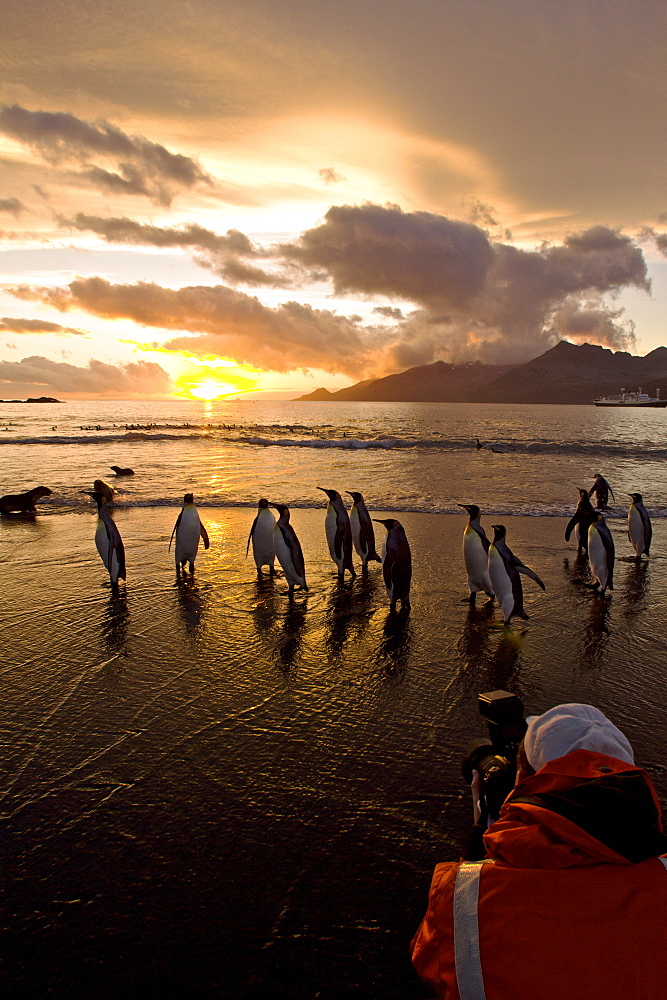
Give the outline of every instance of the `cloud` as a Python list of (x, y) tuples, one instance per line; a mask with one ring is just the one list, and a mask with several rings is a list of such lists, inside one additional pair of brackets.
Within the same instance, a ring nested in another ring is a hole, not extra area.
[(402, 320), (404, 317), (403, 311), (398, 308), (386, 306), (381, 306), (373, 308), (373, 313), (389, 319)]
[(242, 258), (264, 257), (263, 251), (253, 245), (247, 236), (238, 230), (231, 229), (223, 236), (196, 224), (188, 224), (172, 227), (160, 227), (135, 221), (126, 217), (102, 217), (79, 213), (72, 219), (59, 218), (59, 223), (81, 231), (92, 231), (109, 243), (120, 243), (150, 246), (161, 248), (176, 247), (196, 252), (199, 263), (233, 283), (241, 283), (259, 286), (283, 286), (286, 282), (285, 276), (270, 273), (247, 263)]
[(60, 324), (34, 319), (4, 317), (0, 317), (0, 331), (5, 331), (15, 333), (38, 334), (74, 335), (86, 337), (89, 336), (85, 331), (78, 329), (61, 326)]
[(2, 213), (13, 214), (17, 219), (24, 210), (25, 212), (25, 207), (19, 199), (15, 197), (9, 197), (11, 198), (0, 199), (0, 212)]
[(21, 387), (21, 391), (37, 391), (41, 394), (59, 393), (68, 394), (147, 395), (169, 393), (172, 383), (168, 374), (159, 364), (143, 361), (114, 365), (92, 359), (85, 368), (62, 362), (55, 362), (41, 356), (32, 356), (17, 362), (0, 361), (0, 383)]
[(632, 344), (633, 334), (627, 323), (619, 322), (622, 313), (606, 305), (601, 297), (632, 286), (648, 291), (650, 287), (643, 252), (629, 237), (601, 225), (567, 237), (561, 245), (546, 245), (531, 251), (491, 240), (486, 232), (476, 226), (423, 212), (405, 213), (398, 207), (366, 205), (331, 207), (321, 225), (305, 232), (297, 242), (283, 247), (284, 254), (315, 275), (330, 277), (337, 292), (381, 295), (410, 301), (421, 308), (397, 328), (394, 342), (387, 345), (390, 364), (405, 365), (408, 358), (419, 364), (438, 357), (453, 361), (478, 359), (496, 362), (524, 361), (546, 350), (568, 328), (565, 316), (583, 323), (584, 305), (594, 297), (596, 322), (590, 325), (590, 339), (605, 343)]
[(285, 372), (300, 368), (318, 368), (360, 377), (372, 360), (377, 332), (360, 327), (357, 317), (347, 317), (296, 302), (288, 302), (273, 308), (264, 305), (256, 298), (225, 286), (192, 286), (173, 290), (151, 283), (113, 284), (100, 277), (76, 279), (65, 289), (18, 287), (11, 291), (18, 298), (45, 302), (62, 311), (78, 308), (102, 317), (130, 319), (143, 326), (182, 331), (190, 334), (164, 344), (165, 348), (203, 355), (214, 354), (275, 371)]
[(346, 179), (343, 175), (337, 172), (334, 168), (329, 167), (327, 168), (323, 168), (319, 170), (319, 177), (328, 185), (339, 183), (345, 181)]
[[(139, 135), (129, 135), (106, 121), (90, 123), (65, 112), (32, 111), (15, 104), (0, 106), (0, 132), (35, 150), (48, 162), (55, 164), (76, 162), (83, 168), (76, 175), (105, 191), (124, 194), (141, 194), (162, 205), (169, 205), (177, 190), (191, 188), (200, 182), (211, 183), (211, 179), (194, 159), (174, 152)], [(113, 161), (116, 169), (112, 171), (93, 160)]]

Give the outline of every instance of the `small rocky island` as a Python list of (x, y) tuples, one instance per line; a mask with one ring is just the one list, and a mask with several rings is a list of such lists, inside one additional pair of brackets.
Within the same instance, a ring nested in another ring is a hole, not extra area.
[(50, 397), (40, 397), (36, 398), (28, 398), (24, 400), (15, 399), (5, 400), (0, 400), (0, 403), (60, 403), (63, 401)]

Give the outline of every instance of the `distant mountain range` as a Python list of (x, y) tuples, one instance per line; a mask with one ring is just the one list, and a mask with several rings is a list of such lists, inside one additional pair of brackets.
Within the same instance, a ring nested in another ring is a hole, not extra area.
[(601, 395), (616, 394), (623, 388), (633, 390), (639, 388), (653, 396), (660, 387), (662, 397), (667, 399), (667, 347), (661, 347), (641, 357), (588, 344), (576, 345), (562, 341), (542, 355), (522, 365), (491, 366), (476, 362), (463, 365), (451, 365), (441, 361), (408, 369), (404, 372), (377, 379), (367, 380), (334, 392), (322, 388), (298, 398), (303, 401), (465, 402), (542, 403), (588, 404)]

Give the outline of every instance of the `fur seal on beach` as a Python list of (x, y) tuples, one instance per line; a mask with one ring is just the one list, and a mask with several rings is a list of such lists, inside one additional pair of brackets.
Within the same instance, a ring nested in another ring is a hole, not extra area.
[(246, 559), (252, 541), (253, 555), (258, 574), (261, 574), (262, 565), (268, 565), (271, 574), (275, 573), (274, 563), (275, 559), (275, 532), (276, 520), (269, 508), (269, 503), (267, 499), (261, 498), (258, 503), (258, 512), (254, 520), (249, 533), (246, 551)]
[(376, 552), (374, 530), (372, 526), (372, 522), (361, 493), (356, 491), (347, 491), (354, 501), (349, 514), (353, 545), (362, 562), (362, 570), (366, 571), (368, 562), (375, 561), (381, 563), (381, 559)]
[(463, 554), (470, 592), (469, 603), (474, 606), (476, 599), (476, 594), (481, 591), (485, 592), (491, 603), (495, 597), (488, 569), (488, 554), (490, 543), (480, 522), (480, 508), (473, 504), (457, 504), (468, 512), (469, 520), (463, 534)]
[(506, 544), (506, 528), (502, 525), (493, 525), (494, 537), (488, 552), (488, 567), (493, 589), (503, 611), (505, 626), (509, 625), (511, 618), (517, 616), (525, 620), (529, 617), (523, 606), (523, 592), (520, 574), (525, 574), (535, 581), (542, 590), (547, 590), (544, 584), (537, 574), (519, 560)]
[(18, 495), (6, 495), (0, 499), (0, 514), (8, 514), (14, 512), (25, 512), (32, 513), (36, 512), (36, 502), (43, 497), (52, 494), (52, 490), (45, 486), (39, 486)]
[(94, 491), (97, 492), (102, 493), (105, 498), (106, 502), (110, 504), (113, 500), (115, 492), (113, 488), (100, 479), (96, 479), (93, 485)]
[(588, 529), (593, 522), (598, 518), (595, 510), (590, 502), (589, 493), (586, 489), (580, 488), (579, 490), (580, 498), (575, 513), (568, 523), (565, 533), (565, 540), (569, 541), (573, 529), (578, 548), (577, 555), (588, 552)]
[(296, 586), (308, 592), (305, 575), (305, 567), (302, 549), (297, 536), (290, 522), (290, 512), (288, 506), (281, 504), (270, 504), (279, 512), (279, 518), (275, 525), (274, 534), (276, 556), (289, 583), (289, 590), (291, 594)]
[(173, 530), (168, 549), (169, 552), (175, 534), (176, 538), (175, 551), (175, 560), (177, 575), (185, 566), (185, 562), (189, 563), (190, 573), (194, 573), (195, 561), (198, 550), (200, 536), (203, 540), (206, 551), (210, 546), (209, 538), (205, 528), (200, 520), (199, 513), (194, 502), (194, 497), (191, 492), (183, 496), (183, 506), (179, 514)]
[(98, 552), (109, 574), (112, 586), (116, 588), (119, 579), (126, 580), (126, 567), (124, 547), (120, 534), (107, 508), (107, 502), (103, 493), (96, 491), (81, 491), (86, 495), (90, 496), (95, 502), (98, 510), (98, 522), (95, 535), (95, 541)]
[(339, 579), (344, 577), (345, 570), (349, 571), (352, 577), (357, 576), (352, 561), (353, 543), (349, 516), (339, 493), (335, 490), (317, 487), (320, 490), (326, 493), (329, 500), (325, 520), (325, 530), (329, 549), (331, 557), (337, 567)]
[(127, 476), (135, 474), (133, 469), (129, 468), (123, 468), (115, 465), (110, 467), (115, 473), (118, 476)]
[(396, 603), (400, 600), (402, 610), (410, 611), (410, 592), (412, 569), (411, 550), (404, 529), (398, 520), (391, 518), (383, 520), (373, 519), (378, 523), (382, 524), (388, 531), (383, 545), (382, 556), (383, 576), (392, 612), (396, 611)]
[(648, 559), (652, 537), (652, 525), (648, 514), (643, 504), (642, 494), (636, 492), (628, 495), (633, 499), (628, 514), (628, 537), (635, 550), (638, 561), (644, 553)]
[(600, 592), (603, 596), (608, 588), (613, 590), (613, 574), (615, 558), (615, 548), (612, 535), (603, 515), (598, 513), (597, 520), (588, 528), (588, 551), (591, 570), (596, 581), (593, 587), (594, 591), (600, 588)]

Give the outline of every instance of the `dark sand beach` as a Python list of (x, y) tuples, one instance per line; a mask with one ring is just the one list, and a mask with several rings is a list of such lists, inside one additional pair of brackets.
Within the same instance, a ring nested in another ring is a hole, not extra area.
[(619, 556), (614, 594), (603, 600), (586, 589), (587, 571), (564, 540), (564, 518), (505, 518), (510, 547), (546, 581), (546, 594), (524, 582), (529, 621), (503, 631), (498, 611), (462, 604), (467, 589), (460, 548), (464, 516), (401, 513), (414, 553), (412, 614), (390, 616), (379, 567), (339, 585), (324, 542), (324, 510), (294, 510), (292, 522), (303, 544), (311, 593), (288, 598), (284, 578), (257, 580), (252, 559), (243, 558), (253, 512), (242, 509), (200, 509), (211, 538), (210, 552), (200, 552), (194, 581), (176, 583), (169, 543), (174, 509), (119, 509), (115, 516), (127, 549), (128, 583), (114, 595), (94, 547), (95, 518), (90, 511), (2, 522), (3, 847), (5, 883), (3, 988), (8, 997), (185, 997), (418, 998), (424, 994), (410, 967), (408, 945), (424, 909), (434, 862), (457, 857), (469, 821), (469, 796), (460, 776), (460, 758), (467, 739), (485, 733), (476, 708), (477, 692), (503, 687), (520, 694), (531, 714), (570, 699), (597, 704), (625, 731), (665, 801), (664, 688), (666, 593), (664, 521), (655, 524), (654, 558), (637, 567), (621, 521), (610, 521)]

